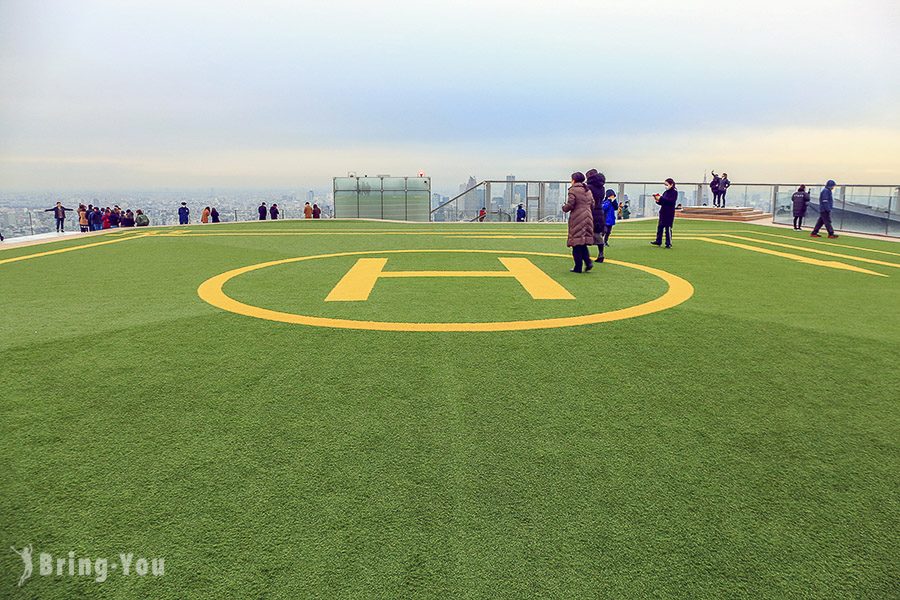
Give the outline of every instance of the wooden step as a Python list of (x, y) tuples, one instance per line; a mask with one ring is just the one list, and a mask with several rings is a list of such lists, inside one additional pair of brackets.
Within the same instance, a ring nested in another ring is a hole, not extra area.
[(771, 219), (773, 214), (754, 210), (753, 211), (730, 214), (718, 213), (707, 213), (703, 212), (699, 213), (694, 211), (680, 211), (679, 218), (690, 219), (715, 220), (720, 221), (733, 221), (740, 222), (753, 221), (761, 219)]

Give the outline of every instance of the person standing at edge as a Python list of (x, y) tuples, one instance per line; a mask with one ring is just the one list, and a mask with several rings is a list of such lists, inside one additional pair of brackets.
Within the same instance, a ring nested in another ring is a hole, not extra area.
[(187, 225), (189, 221), (189, 217), (190, 211), (185, 202), (181, 202), (181, 206), (178, 210), (179, 220), (179, 225)]
[(273, 203), (270, 208), (269, 211), (271, 220), (277, 220), (279, 216), (280, 212), (280, 211), (276, 203)]
[(259, 221), (260, 220), (266, 220), (268, 211), (268, 210), (264, 201), (258, 208)]
[(482, 223), (485, 219), (486, 215), (486, 208), (482, 207), (479, 212), (478, 215), (478, 221)]
[(831, 213), (833, 209), (833, 190), (836, 185), (835, 180), (828, 180), (825, 186), (820, 193), (819, 204), (820, 215), (813, 230), (809, 237), (820, 237), (819, 232), (824, 224), (828, 233), (828, 238), (835, 239), (840, 237), (834, 233), (832, 224)]
[(674, 180), (670, 178), (665, 180), (666, 190), (662, 195), (658, 194), (654, 194), (655, 201), (660, 207), (658, 217), (658, 224), (656, 240), (649, 244), (661, 247), (663, 231), (665, 233), (665, 248), (671, 248), (671, 239), (678, 194)]
[(731, 183), (728, 177), (727, 173), (723, 173), (718, 188), (719, 192), (720, 208), (725, 208), (726, 204), (726, 197), (727, 189), (730, 187)]
[(149, 219), (140, 208), (136, 212), (135, 222), (137, 227), (144, 227), (149, 226)]
[(212, 223), (219, 223), (220, 221), (219, 214), (216, 208), (214, 206), (211, 210), (210, 216), (211, 216)]
[(308, 219), (312, 218), (313, 214), (313, 210), (309, 202), (306, 202), (304, 208), (304, 219)]
[(571, 186), (568, 191), (567, 201), (562, 207), (563, 212), (569, 213), (567, 246), (571, 247), (574, 261), (574, 267), (570, 272), (581, 273), (583, 264), (585, 273), (593, 268), (593, 262), (589, 257), (588, 245), (594, 244), (594, 226), (592, 212), (594, 199), (590, 190), (585, 183), (585, 175), (580, 172), (574, 172), (571, 177)]
[(585, 184), (591, 192), (594, 202), (592, 209), (593, 226), (594, 236), (594, 242), (598, 247), (598, 255), (596, 261), (602, 263), (604, 259), (605, 229), (606, 219), (603, 206), (603, 201), (605, 194), (605, 175), (599, 172), (595, 169), (590, 169), (585, 173), (586, 177)]
[(713, 203), (714, 207), (719, 207), (719, 197), (720, 195), (719, 188), (721, 181), (721, 177), (711, 170), (712, 177), (713, 177), (709, 185), (711, 192), (713, 196)]
[(89, 230), (88, 209), (81, 203), (77, 211), (80, 229), (83, 234)]
[(523, 204), (519, 204), (517, 208), (516, 215), (516, 222), (525, 222), (527, 218), (527, 212), (524, 207)]
[(64, 232), (64, 224), (66, 215), (66, 211), (70, 211), (74, 209), (64, 207), (61, 202), (57, 202), (55, 206), (44, 211), (45, 212), (53, 212), (54, 214), (57, 234), (58, 233)]
[(312, 209), (313, 219), (320, 219), (321, 214), (321, 210), (318, 206), (317, 203), (314, 203)]
[(203, 210), (201, 214), (201, 218), (200, 220), (202, 224), (208, 224), (210, 219), (210, 213), (211, 215), (210, 207), (206, 206)]
[(801, 231), (803, 218), (805, 217), (807, 207), (810, 201), (810, 195), (805, 185), (801, 185), (798, 189), (792, 196), (793, 228), (797, 231)]

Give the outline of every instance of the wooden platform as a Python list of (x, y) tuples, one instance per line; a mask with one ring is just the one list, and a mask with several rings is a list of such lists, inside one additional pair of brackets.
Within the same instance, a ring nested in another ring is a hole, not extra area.
[(681, 218), (707, 219), (725, 221), (753, 221), (765, 218), (771, 218), (772, 214), (748, 207), (734, 207), (718, 208), (710, 206), (703, 206), (699, 207), (685, 207), (676, 213)]

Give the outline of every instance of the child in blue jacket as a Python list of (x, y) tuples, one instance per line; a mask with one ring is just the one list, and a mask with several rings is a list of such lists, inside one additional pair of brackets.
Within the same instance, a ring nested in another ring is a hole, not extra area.
[(608, 246), (609, 235), (616, 222), (616, 216), (619, 206), (617, 200), (617, 196), (614, 190), (610, 189), (606, 191), (606, 197), (603, 203), (603, 209), (606, 216), (606, 226), (604, 236), (604, 245)]

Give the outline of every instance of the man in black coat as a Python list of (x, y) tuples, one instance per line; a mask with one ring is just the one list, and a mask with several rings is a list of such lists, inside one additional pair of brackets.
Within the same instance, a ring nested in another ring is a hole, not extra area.
[(259, 220), (266, 220), (268, 211), (265, 202), (263, 202), (258, 208)]
[(658, 224), (656, 240), (649, 243), (656, 246), (661, 246), (663, 232), (665, 232), (665, 248), (671, 248), (671, 241), (672, 229), (678, 197), (678, 193), (673, 179), (669, 178), (665, 180), (666, 190), (662, 195), (654, 194), (655, 201), (660, 207), (658, 217)]
[(605, 214), (603, 208), (603, 202), (605, 198), (605, 186), (606, 180), (604, 174), (599, 172), (595, 169), (591, 169), (586, 172), (586, 177), (585, 184), (591, 192), (595, 203), (592, 209), (592, 214), (594, 222), (595, 241), (598, 247), (598, 253), (597, 262), (604, 262), (604, 243), (606, 223)]
[(74, 209), (64, 207), (61, 202), (57, 202), (55, 207), (50, 208), (45, 210), (44, 212), (54, 212), (54, 215), (56, 223), (56, 232), (64, 232), (64, 224), (66, 215), (66, 211), (70, 211)]

